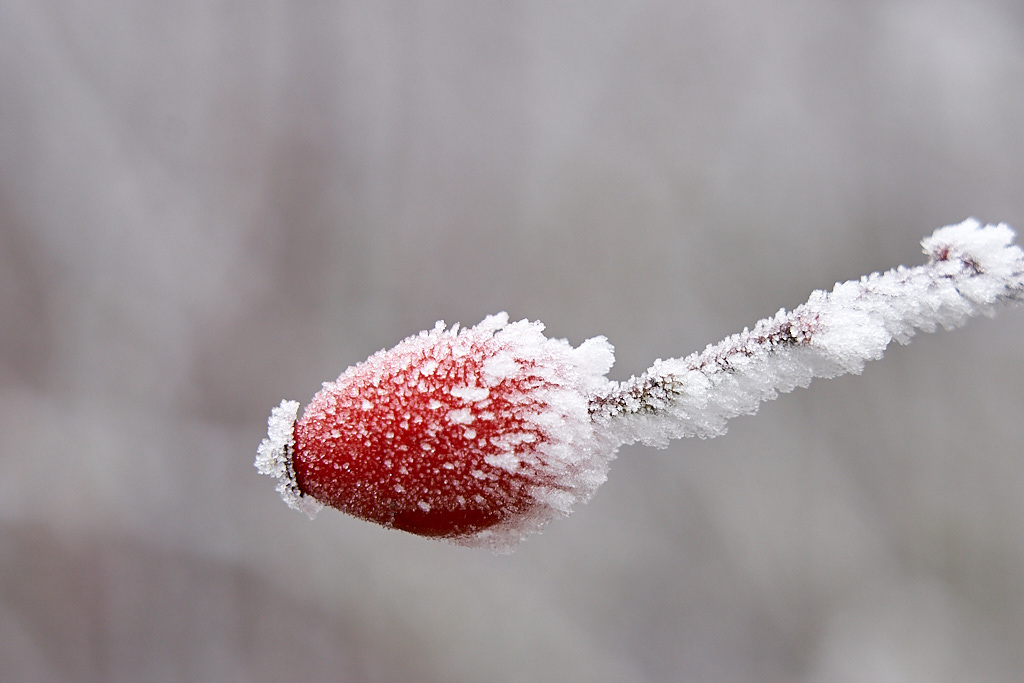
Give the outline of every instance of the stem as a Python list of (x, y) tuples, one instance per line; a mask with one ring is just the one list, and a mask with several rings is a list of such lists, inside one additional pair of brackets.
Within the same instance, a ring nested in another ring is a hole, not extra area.
[(706, 438), (724, 434), (729, 418), (756, 412), (760, 403), (810, 383), (813, 378), (861, 372), (866, 361), (879, 358), (892, 339), (906, 345), (917, 330), (953, 329), (980, 314), (993, 315), (996, 307), (1024, 302), (1024, 252), (1012, 243), (1013, 231), (1005, 225), (983, 227), (971, 218), (961, 224), (940, 229), (922, 243), (929, 262), (916, 268), (899, 268), (836, 285), (832, 292), (814, 291), (808, 301), (790, 312), (783, 310), (744, 331), (683, 359), (658, 360), (643, 374), (620, 383), (590, 400), (590, 415), (613, 438), (624, 444), (637, 442), (664, 447), (669, 439), (692, 436)]

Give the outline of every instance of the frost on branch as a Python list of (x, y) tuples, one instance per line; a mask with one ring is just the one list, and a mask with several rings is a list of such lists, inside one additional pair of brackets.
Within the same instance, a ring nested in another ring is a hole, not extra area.
[(616, 385), (610, 392), (591, 401), (592, 417), (621, 443), (639, 442), (662, 447), (672, 438), (695, 436), (704, 438), (724, 434), (729, 418), (756, 412), (760, 403), (807, 384), (814, 378), (861, 372), (866, 361), (880, 358), (891, 340), (906, 345), (917, 330), (953, 329), (979, 314), (992, 315), (999, 304), (1019, 304), (1024, 296), (1024, 252), (1012, 244), (1013, 232), (1007, 225), (981, 227), (973, 218), (960, 224), (939, 229), (922, 243), (929, 262), (916, 268), (902, 267), (836, 285), (831, 292), (815, 291), (807, 302), (790, 312), (781, 309), (775, 316), (686, 358), (658, 361), (642, 375)]

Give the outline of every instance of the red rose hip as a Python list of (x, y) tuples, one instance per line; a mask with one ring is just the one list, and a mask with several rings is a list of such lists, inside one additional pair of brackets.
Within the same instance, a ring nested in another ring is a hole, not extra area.
[(565, 341), (545, 338), (541, 323), (524, 321), (508, 324), (506, 314), (498, 314), (469, 329), (445, 329), (443, 322), (345, 371), (336, 381), (325, 383), (296, 423), (298, 404), (287, 400), (271, 414), (269, 436), (260, 447), (256, 467), (281, 479), (278, 488), (288, 505), (314, 516), (323, 504), (384, 526), (467, 545), (483, 545), (506, 551), (554, 517), (567, 515), (575, 503), (588, 499), (603, 481), (617, 445), (596, 435), (588, 409), (590, 397), (609, 385), (605, 375), (613, 360), (612, 349), (604, 338), (593, 338), (575, 349)]

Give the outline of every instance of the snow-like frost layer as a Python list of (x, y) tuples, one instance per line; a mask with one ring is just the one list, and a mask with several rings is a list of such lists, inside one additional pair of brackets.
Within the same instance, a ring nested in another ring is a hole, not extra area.
[[(539, 531), (552, 519), (568, 515), (574, 506), (587, 501), (606, 478), (608, 468), (618, 446), (602, 438), (589, 416), (589, 399), (610, 386), (605, 376), (614, 361), (613, 349), (604, 337), (590, 338), (574, 349), (566, 340), (546, 338), (543, 323), (525, 320), (509, 323), (507, 313), (489, 316), (472, 328), (446, 330), (441, 322), (431, 332), (412, 337), (367, 363), (391, 363), (394, 357), (430, 358), (436, 354), (435, 362), (443, 368), (449, 355), (463, 358), (464, 368), (479, 367), (474, 385), (447, 388), (446, 393), (475, 407), (455, 410), (455, 421), (448, 417), (451, 413), (439, 413), (439, 422), (420, 425), (427, 435), (449, 429), (452, 425), (477, 424), (470, 416), (490, 417), (486, 408), (478, 409), (490, 398), (499, 398), (513, 386), (522, 386), (522, 396), (506, 396), (524, 409), (515, 416), (523, 420), (522, 428), (491, 438), (487, 446), (497, 449), (484, 457), (485, 464), (512, 474), (525, 474), (533, 481), (528, 490), (530, 505), (500, 523), (473, 534), (449, 537), (447, 541), (468, 546), (483, 546), (499, 552), (508, 552), (529, 534)], [(484, 484), (474, 478), (470, 490)]]
[(915, 268), (902, 267), (836, 285), (831, 292), (815, 291), (806, 303), (789, 312), (784, 310), (746, 330), (683, 359), (658, 360), (645, 374), (616, 385), (609, 393), (592, 401), (593, 418), (615, 439), (623, 443), (641, 442), (663, 448), (670, 439), (692, 436), (704, 438), (724, 434), (729, 418), (754, 413), (762, 402), (807, 384), (814, 378), (861, 372), (866, 361), (880, 358), (891, 340), (906, 345), (917, 330), (932, 332), (940, 326), (952, 330), (978, 314), (991, 315), (997, 305), (1020, 303), (1024, 289), (1024, 252), (1012, 243), (1014, 233), (1007, 225), (981, 227), (977, 220), (969, 219), (960, 224), (941, 228), (922, 242), (929, 263)]
[(306, 513), (312, 520), (323, 506), (313, 498), (303, 495), (296, 485), (291, 456), (294, 449), (293, 431), (299, 408), (299, 402), (285, 399), (278, 407), (273, 408), (268, 421), (268, 437), (263, 440), (257, 451), (257, 456), (254, 464), (259, 473), (276, 478), (278, 482), (275, 489), (290, 508)]

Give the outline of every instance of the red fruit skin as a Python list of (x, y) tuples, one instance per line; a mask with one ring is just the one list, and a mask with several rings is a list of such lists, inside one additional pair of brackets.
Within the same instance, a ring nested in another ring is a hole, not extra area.
[(534, 419), (549, 409), (544, 398), (555, 386), (535, 370), (535, 359), (521, 359), (515, 372), (499, 379), (486, 374), (484, 363), (501, 349), (501, 343), (489, 334), (469, 337), (442, 334), (426, 345), (417, 336), (346, 371), (336, 382), (325, 384), (295, 426), (294, 475), (299, 491), (325, 504), (365, 520), (428, 537), (454, 538), (469, 536), (527, 513), (537, 503), (532, 495), (537, 486), (560, 487), (544, 470), (544, 457), (538, 451), (550, 438)]

